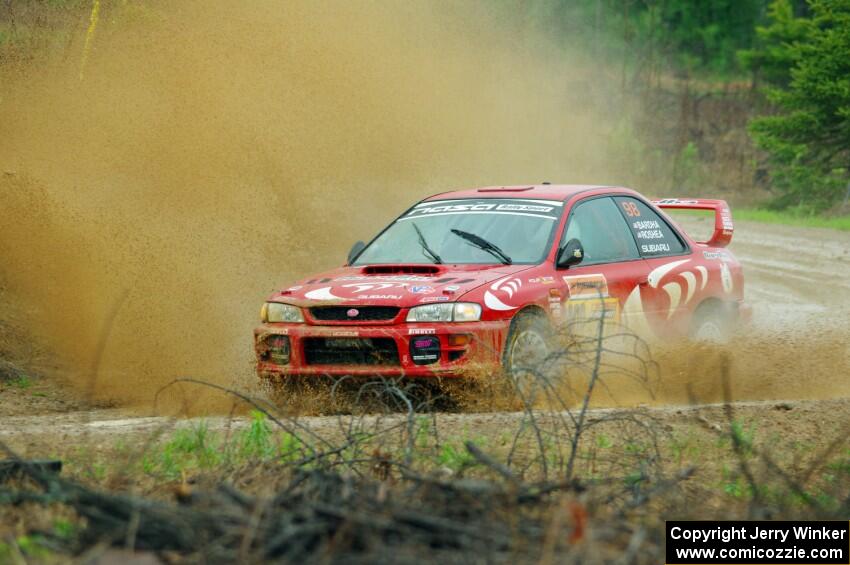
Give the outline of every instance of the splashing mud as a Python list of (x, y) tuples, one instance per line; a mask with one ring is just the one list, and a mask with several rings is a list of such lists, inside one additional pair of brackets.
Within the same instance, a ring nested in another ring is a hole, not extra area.
[[(416, 198), (463, 186), (540, 181), (629, 183), (632, 166), (620, 157), (624, 103), (601, 66), (547, 43), (545, 37), (492, 3), (356, 2), (325, 4), (263, 0), (247, 3), (198, 0), (156, 4), (103, 14), (81, 79), (76, 58), (39, 59), (21, 72), (6, 73), (0, 89), (0, 285), (26, 312), (19, 321), (63, 362), (61, 373), (98, 398), (127, 405), (149, 403), (155, 391), (175, 377), (188, 375), (225, 385), (252, 383), (251, 331), (261, 301), (277, 286), (308, 272), (340, 264), (351, 242), (368, 237)], [(847, 393), (846, 322), (813, 333), (782, 322), (750, 333), (732, 345), (732, 392), (737, 397), (813, 398)], [(816, 253), (805, 256), (806, 272), (787, 275), (788, 287), (778, 288), (776, 275), (794, 264), (767, 265), (765, 257), (784, 257), (789, 245), (772, 250), (738, 230), (733, 248), (742, 251), (749, 286), (756, 289), (756, 302), (783, 309), (801, 295), (815, 317), (846, 300), (846, 264)], [(658, 351), (662, 377), (655, 398), (612, 386), (611, 404), (719, 400), (717, 352), (672, 344)], [(167, 394), (212, 408), (208, 394), (171, 388)], [(82, 36), (68, 51), (83, 52)]]
[(489, 3), (437, 6), (431, 3), (310, 3), (198, 1), (162, 4), (141, 12), (104, 14), (81, 80), (75, 57), (28, 69), (4, 83), (0, 108), (0, 224), (0, 275), (9, 291), (29, 304), (29, 329), (62, 357), (72, 378), (88, 389), (106, 319), (117, 308), (98, 372), (96, 397), (127, 403), (145, 402), (172, 377), (186, 374), (227, 384), (251, 378), (251, 329), (261, 300), (276, 286), (306, 272), (339, 264), (353, 240), (367, 237), (415, 199), (437, 191), (470, 185), (561, 179), (580, 182), (616, 180), (616, 160), (605, 151), (612, 122), (602, 118), (601, 92), (593, 92), (591, 66), (554, 52), (532, 31), (510, 23)]

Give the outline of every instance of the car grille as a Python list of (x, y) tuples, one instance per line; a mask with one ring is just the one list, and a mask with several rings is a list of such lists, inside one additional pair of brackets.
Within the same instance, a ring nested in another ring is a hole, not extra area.
[(379, 366), (396, 366), (400, 364), (398, 351), (395, 341), (391, 338), (304, 338), (304, 345), (305, 360), (307, 365), (356, 365)]
[[(398, 314), (401, 308), (392, 306), (365, 306), (361, 307), (343, 306), (319, 306), (310, 308), (311, 315), (314, 319), (322, 321), (344, 321), (348, 322), (381, 321), (393, 320)], [(356, 310), (357, 314), (354, 316), (349, 316), (349, 312)]]

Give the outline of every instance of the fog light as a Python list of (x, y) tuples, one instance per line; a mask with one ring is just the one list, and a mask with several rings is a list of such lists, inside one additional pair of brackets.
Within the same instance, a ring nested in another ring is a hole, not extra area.
[(282, 365), (289, 363), (291, 350), (289, 337), (280, 335), (271, 335), (265, 339), (266, 351), (264, 357), (275, 364)]
[(471, 334), (452, 334), (448, 336), (448, 344), (451, 346), (464, 346), (468, 345), (471, 341)]

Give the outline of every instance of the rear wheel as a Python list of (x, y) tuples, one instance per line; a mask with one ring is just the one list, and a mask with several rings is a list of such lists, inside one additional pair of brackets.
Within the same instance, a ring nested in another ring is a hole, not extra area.
[(731, 331), (731, 322), (728, 314), (723, 307), (721, 303), (713, 302), (701, 304), (694, 315), (691, 327), (690, 337), (693, 341), (701, 343), (720, 344), (727, 342)]

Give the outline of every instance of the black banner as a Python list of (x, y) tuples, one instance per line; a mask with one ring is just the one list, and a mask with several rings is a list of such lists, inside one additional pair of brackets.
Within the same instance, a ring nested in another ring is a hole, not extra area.
[(666, 526), (666, 561), (667, 565), (730, 564), (810, 564), (815, 565), (850, 564), (850, 521), (667, 521)]

